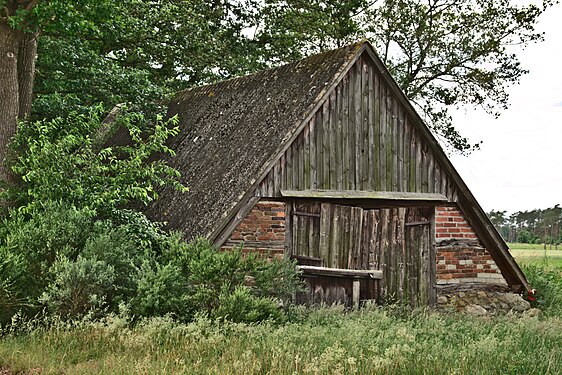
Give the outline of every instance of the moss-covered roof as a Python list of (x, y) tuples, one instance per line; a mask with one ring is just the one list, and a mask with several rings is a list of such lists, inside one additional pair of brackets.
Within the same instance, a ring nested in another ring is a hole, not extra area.
[(165, 189), (161, 192), (159, 201), (147, 210), (148, 216), (168, 223), (169, 228), (182, 231), (187, 239), (200, 235), (209, 236), (228, 216), (236, 205), (264, 172), (266, 167), (275, 157), (340, 74), (338, 74), (356, 54), (362, 43), (357, 43), (342, 48), (315, 55), (300, 61), (254, 74), (192, 89), (178, 93), (169, 104), (169, 116), (179, 115), (180, 134), (171, 141), (171, 148), (177, 152), (176, 156), (169, 159), (169, 163), (181, 173), (183, 182), (190, 188), (188, 193), (180, 193), (171, 189)]

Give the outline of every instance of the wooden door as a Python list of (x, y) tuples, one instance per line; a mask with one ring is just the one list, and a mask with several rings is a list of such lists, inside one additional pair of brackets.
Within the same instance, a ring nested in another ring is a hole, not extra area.
[(368, 295), (383, 296), (385, 302), (399, 302), (415, 307), (435, 303), (435, 255), (432, 238), (433, 208), (415, 207), (364, 209), (360, 207), (327, 203), (293, 204), (292, 219), (292, 255), (297, 257), (302, 264), (317, 265), (332, 268), (383, 270), (383, 279), (376, 284), (376, 290)]

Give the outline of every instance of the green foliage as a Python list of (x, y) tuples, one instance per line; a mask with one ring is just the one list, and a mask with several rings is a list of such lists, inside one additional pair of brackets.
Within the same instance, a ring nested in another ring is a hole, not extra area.
[(162, 264), (146, 260), (141, 266), (135, 276), (135, 283), (137, 287), (136, 293), (131, 299), (128, 305), (132, 315), (145, 317), (156, 316), (163, 316), (167, 314), (171, 314), (182, 320), (190, 320), (195, 313), (195, 308), (191, 305), (189, 285), (178, 267), (173, 264)]
[[(301, 285), (294, 263), (286, 261), (269, 261), (252, 254), (244, 256), (240, 249), (226, 252), (221, 252), (213, 248), (207, 240), (199, 238), (187, 244), (180, 241), (178, 235), (169, 237), (161, 246), (162, 254), (156, 261), (144, 263), (139, 272), (139, 291), (131, 302), (131, 310), (134, 315), (141, 316), (161, 315), (170, 313), (183, 321), (190, 321), (198, 311), (214, 315), (221, 306), (221, 300), (232, 302), (236, 298), (244, 299), (244, 293), (251, 293), (252, 297), (247, 299), (249, 312), (257, 306), (264, 306), (266, 316), (272, 315), (267, 303), (268, 297), (287, 302), (293, 292), (300, 290)], [(242, 292), (235, 292), (246, 284), (251, 284)]]
[(12, 146), (19, 154), (12, 164), (12, 169), (23, 181), (24, 189), (14, 188), (11, 193), (23, 212), (29, 212), (46, 201), (55, 201), (62, 200), (77, 207), (86, 208), (98, 213), (108, 213), (128, 203), (137, 202), (147, 203), (157, 198), (156, 187), (168, 184), (181, 191), (187, 190), (178, 181), (179, 173), (160, 159), (150, 158), (158, 154), (174, 154), (164, 143), (169, 137), (177, 134), (177, 119), (173, 118), (164, 123), (159, 117), (151, 129), (146, 129), (144, 118), (138, 114), (130, 114), (118, 117), (114, 127), (127, 129), (130, 140), (129, 144), (112, 147), (101, 147), (99, 136), (106, 131), (100, 117), (103, 113), (100, 108), (94, 108), (86, 115), (73, 113), (68, 117), (22, 124)]
[(54, 263), (49, 271), (53, 278), (41, 296), (39, 301), (47, 307), (50, 313), (66, 318), (79, 318), (89, 313), (95, 315), (101, 315), (107, 305), (107, 300), (115, 288), (116, 274), (112, 266), (103, 261), (78, 256), (76, 260), (72, 261), (65, 257), (61, 257)]
[(539, 264), (523, 264), (522, 268), (525, 273), (532, 288), (536, 289), (536, 296), (538, 304), (538, 307), (542, 309), (546, 315), (562, 318), (562, 265), (556, 266), (546, 266), (548, 265), (537, 263)]
[[(42, 18), (48, 19), (39, 40), (36, 85), (37, 97), (33, 107), (34, 118), (53, 117), (77, 108), (102, 102), (107, 110), (117, 103), (133, 103), (149, 114), (167, 94), (186, 87), (255, 70), (258, 65), (257, 46), (241, 33), (245, 28), (252, 27), (258, 19), (254, 17), (257, 4), (254, 0), (232, 2), (224, 0), (209, 2), (201, 0), (185, 1), (164, 0), (160, 2), (131, 0), (120, 1), (112, 0), (75, 2), (59, 0), (50, 2), (51, 6), (44, 4), (40, 7)], [(49, 18), (49, 14), (56, 14), (56, 18)], [(69, 102), (73, 107), (64, 107)]]
[(44, 209), (25, 215), (14, 211), (11, 216), (3, 219), (3, 228), (0, 234), (0, 256), (4, 261), (2, 266), (7, 272), (0, 273), (0, 278), (13, 298), (35, 304), (37, 299), (41, 292), (49, 272), (50, 268), (58, 256), (76, 257), (84, 245), (91, 228), (92, 213), (87, 209), (79, 210), (66, 204), (53, 202), (44, 202)]
[(517, 242), (524, 243), (538, 243), (535, 241), (540, 240), (535, 236), (530, 232), (526, 230), (523, 230), (518, 233), (517, 238)]
[(258, 297), (252, 294), (248, 288), (239, 285), (233, 292), (227, 290), (219, 295), (219, 306), (213, 313), (214, 316), (222, 319), (240, 323), (256, 323), (268, 320), (277, 323), (283, 322), (285, 317), (279, 307), (279, 304), (272, 297)]

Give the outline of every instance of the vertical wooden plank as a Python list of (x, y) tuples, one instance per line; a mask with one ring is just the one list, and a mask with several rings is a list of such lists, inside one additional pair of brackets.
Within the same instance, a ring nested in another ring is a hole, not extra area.
[(424, 142), (422, 145), (422, 164), (421, 168), (422, 174), (422, 188), (421, 192), (426, 193), (428, 192), (428, 171), (429, 167), (428, 153), (427, 146)]
[(362, 189), (362, 157), (361, 148), (363, 135), (362, 112), (362, 92), (363, 88), (362, 85), (362, 58), (359, 58), (355, 64), (355, 81), (354, 102), (355, 106), (354, 111), (356, 128), (355, 126), (355, 183), (356, 189)]
[(381, 231), (379, 239), (380, 249), (380, 268), (383, 272), (383, 276), (380, 281), (381, 287), (381, 294), (386, 301), (388, 297), (388, 283), (390, 272), (388, 261), (388, 246), (389, 248), (388, 240), (389, 214), (389, 209), (380, 209), (381, 225)]
[[(279, 165), (279, 169), (280, 173), (279, 178), (280, 182), (279, 183), (280, 190), (284, 190), (287, 189), (286, 182), (286, 156), (285, 158), (286, 153), (283, 153), (280, 158)], [(280, 191), (279, 194), (280, 196)]]
[(279, 162), (280, 161), (276, 162), (273, 169), (274, 195), (275, 197), (280, 196), (280, 164)]
[(435, 177), (433, 183), (433, 192), (436, 193), (440, 193), (441, 179), (441, 167), (439, 164), (439, 162), (435, 161)]
[(293, 184), (293, 162), (292, 151), (292, 147), (288, 147), (285, 153), (286, 155), (286, 188), (288, 189), (292, 189), (294, 190), (295, 188)]
[(392, 126), (393, 131), (392, 142), (393, 147), (392, 149), (393, 163), (393, 167), (391, 172), (392, 178), (392, 191), (398, 191), (398, 181), (400, 177), (398, 173), (400, 169), (398, 164), (399, 156), (399, 129), (398, 118), (399, 104), (397, 100), (393, 96), (393, 110), (392, 119), (393, 117)]
[(273, 171), (270, 171), (270, 173), (268, 173), (267, 180), (267, 195), (268, 197), (272, 197), (274, 193), (274, 186)]
[(422, 152), (423, 142), (420, 138), (418, 134), (416, 134), (416, 188), (415, 192), (421, 193), (422, 191), (422, 183), (423, 165)]
[(404, 121), (404, 130), (403, 153), (403, 180), (402, 187), (403, 191), (410, 191), (410, 146), (411, 132), (411, 128), (406, 115)]
[(395, 101), (393, 97), (387, 92), (387, 131), (386, 142), (385, 146), (387, 151), (386, 156), (386, 191), (393, 191), (393, 186), (394, 162), (395, 146), (393, 134), (393, 123), (394, 119), (393, 117), (394, 105)]
[(397, 191), (405, 191), (404, 176), (404, 138), (405, 131), (404, 127), (405, 123), (404, 119), (405, 115), (404, 110), (401, 105), (398, 108), (397, 147), (397, 171), (395, 172), (397, 175)]
[(355, 134), (357, 125), (355, 115), (356, 99), (355, 95), (356, 87), (356, 78), (357, 74), (355, 70), (355, 64), (349, 71), (349, 94), (348, 132), (348, 138), (349, 152), (347, 156), (349, 161), (349, 190), (356, 190), (355, 178), (356, 180), (356, 166), (355, 157), (356, 151)]
[[(314, 252), (313, 257), (317, 258), (321, 258), (320, 253), (320, 221), (321, 221), (320, 217), (318, 217), (313, 220), (314, 224)], [(314, 212), (320, 216), (321, 214), (321, 204), (316, 202), (315, 206), (315, 210)]]
[(411, 122), (409, 122), (409, 127), (411, 132), (410, 141), (410, 158), (409, 162), (410, 166), (409, 179), (409, 192), (416, 192), (417, 159), (416, 150), (416, 131)]
[(351, 188), (350, 179), (350, 152), (351, 146), (349, 138), (350, 131), (349, 126), (349, 76), (347, 73), (341, 82), (342, 88), (342, 95), (341, 99), (342, 105), (342, 111), (341, 115), (342, 123), (342, 136), (341, 140), (342, 148), (342, 183), (343, 189), (348, 190)]
[(358, 280), (353, 280), (352, 291), (352, 302), (353, 308), (359, 308), (360, 300), (360, 281)]
[(423, 264), (422, 271), (423, 269), (422, 282), (419, 284), (422, 286), (420, 300), (420, 305), (427, 306), (429, 301), (430, 274), (429, 269), (430, 269), (429, 260), (430, 259), (429, 252), (429, 225), (422, 225), (422, 248)]
[(427, 156), (428, 160), (428, 186), (427, 190), (430, 194), (431, 193), (435, 192), (434, 188), (435, 182), (435, 159), (432, 153), (430, 151)]
[(323, 103), (322, 109), (322, 125), (323, 129), (322, 140), (323, 144), (322, 151), (322, 162), (323, 166), (322, 169), (323, 173), (322, 178), (322, 189), (330, 189), (330, 167), (331, 169), (330, 160), (330, 141), (331, 137), (330, 132), (330, 103), (329, 98)]
[(328, 203), (321, 203), (320, 224), (319, 252), (320, 257), (323, 261), (323, 266), (330, 267), (330, 246), (329, 239), (331, 230), (332, 218), (332, 213), (331, 209), (332, 205)]
[(382, 173), (381, 169), (382, 165), (381, 158), (382, 151), (381, 150), (381, 121), (382, 105), (381, 107), (383, 85), (381, 81), (379, 72), (375, 72), (375, 89), (374, 120), (374, 134), (373, 132), (374, 144), (373, 155), (374, 162), (372, 166), (375, 180), (374, 189), (376, 191), (382, 191), (381, 175)]
[(362, 217), (362, 209), (358, 207), (350, 207), (349, 232), (349, 248), (348, 263), (348, 267), (352, 269), (360, 269), (361, 256), (360, 245), (361, 241)]
[(310, 188), (314, 190), (318, 189), (317, 178), (317, 149), (316, 151), (317, 146), (316, 142), (317, 138), (316, 123), (316, 116), (313, 116), (309, 122), (310, 144), (309, 156), (310, 158)]
[(310, 140), (311, 136), (310, 131), (310, 122), (303, 130), (304, 141), (303, 148), (303, 166), (302, 171), (303, 175), (302, 188), (305, 189), (311, 189), (311, 184), (310, 180), (311, 174), (311, 165), (310, 144)]
[(371, 227), (372, 225), (371, 218), (371, 214), (370, 210), (364, 210), (362, 214), (361, 243), (361, 250), (360, 248), (361, 256), (361, 262), (359, 265), (359, 269), (364, 269), (364, 270), (368, 269), (370, 244)]
[(371, 174), (369, 167), (369, 116), (369, 98), (371, 87), (369, 69), (368, 63), (363, 59), (361, 67), (362, 69), (362, 95), (361, 122), (362, 126), (361, 149), (361, 187), (363, 190), (367, 190), (371, 189), (369, 184)]
[(375, 136), (376, 132), (375, 121), (375, 114), (377, 82), (377, 75), (372, 65), (369, 65), (369, 86), (368, 109), (368, 119), (367, 123), (368, 133), (368, 148), (366, 151), (368, 159), (368, 190), (376, 191), (377, 168), (375, 164), (376, 160), (375, 155)]
[(399, 272), (399, 298), (402, 303), (405, 304), (408, 302), (408, 294), (407, 271), (407, 262), (405, 240), (404, 236), (405, 232), (406, 208), (398, 208), (397, 231), (397, 236), (398, 250), (396, 250), (400, 253)]
[(380, 114), (380, 127), (379, 156), (380, 188), (381, 192), (386, 190), (386, 151), (388, 146), (387, 143), (387, 124), (387, 89), (385, 85), (381, 83)]
[(299, 164), (298, 162), (299, 167), (298, 180), (298, 189), (300, 190), (305, 189), (305, 183), (304, 185), (305, 180), (304, 176), (305, 160), (305, 148), (306, 144), (304, 134), (305, 133), (301, 133), (297, 139), (297, 143), (299, 159)]
[(292, 238), (293, 240), (292, 226), (293, 228), (292, 219), (293, 206), (292, 202), (287, 202), (285, 205), (285, 245), (284, 254), (285, 258), (290, 258), (293, 253), (293, 245)]
[(381, 264), (381, 246), (380, 241), (381, 229), (381, 225), (380, 210), (368, 210), (371, 214), (372, 218), (372, 224), (370, 240), (370, 254), (369, 269), (382, 269)]
[(332, 224), (330, 234), (330, 243), (331, 263), (330, 267), (335, 268), (341, 268), (340, 263), (340, 240), (342, 228), (341, 224), (342, 218), (341, 220), (342, 213), (341, 206), (337, 205), (333, 205), (333, 213)]
[(323, 134), (324, 132), (323, 127), (322, 110), (319, 109), (315, 116), (315, 122), (316, 138), (315, 142), (316, 150), (316, 188), (319, 189), (323, 188)]
[(342, 88), (342, 83), (337, 85), (335, 92), (336, 101), (335, 112), (335, 118), (334, 147), (332, 151), (335, 155), (335, 169), (333, 170), (335, 182), (331, 184), (338, 190), (343, 189), (343, 118), (343, 113), (344, 99)]
[(398, 221), (399, 217), (397, 208), (392, 208), (392, 225), (391, 252), (393, 256), (392, 262), (393, 272), (392, 283), (395, 296), (398, 301), (402, 301), (402, 295), (400, 289), (400, 272), (401, 254), (401, 250), (399, 246), (398, 237)]
[(427, 208), (428, 214), (428, 220), (430, 221), (429, 236), (429, 270), (430, 274), (429, 285), (429, 295), (428, 302), (430, 306), (435, 306), (437, 301), (436, 290), (436, 257), (435, 222), (435, 208)]
[(337, 152), (336, 148), (337, 140), (337, 126), (338, 120), (337, 118), (338, 114), (337, 107), (336, 90), (332, 90), (329, 96), (330, 105), (329, 132), (329, 148), (328, 152), (329, 156), (329, 189), (336, 189), (337, 181), (336, 182), (337, 162), (337, 157), (336, 159)]
[(396, 262), (395, 241), (394, 243), (395, 235), (395, 218), (394, 209), (388, 209), (389, 213), (389, 226), (387, 232), (387, 238), (386, 240), (388, 245), (387, 250), (387, 266), (388, 270), (387, 285), (387, 292), (390, 297), (395, 300), (397, 296), (396, 279)]
[(441, 177), (440, 188), (440, 193), (446, 195), (449, 199), (449, 197), (447, 194), (447, 189), (448, 181), (449, 177), (448, 176), (444, 171)]

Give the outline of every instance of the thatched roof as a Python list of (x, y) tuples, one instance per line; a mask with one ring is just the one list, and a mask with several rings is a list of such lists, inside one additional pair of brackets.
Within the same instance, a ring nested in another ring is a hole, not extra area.
[(355, 55), (363, 43), (356, 43), (342, 48), (315, 55), (300, 61), (247, 76), (196, 88), (178, 93), (170, 104), (168, 115), (179, 115), (180, 134), (172, 140), (171, 147), (178, 154), (169, 160), (170, 165), (180, 171), (183, 180), (189, 188), (189, 193), (180, 193), (171, 189), (163, 190), (157, 203), (148, 209), (147, 215), (166, 222), (169, 228), (182, 231), (187, 239), (200, 235), (209, 236), (226, 217), (242, 197), (263, 173), (267, 165), (278, 153), (326, 91), (341, 74), (338, 74)]

